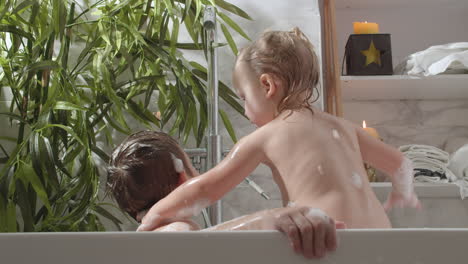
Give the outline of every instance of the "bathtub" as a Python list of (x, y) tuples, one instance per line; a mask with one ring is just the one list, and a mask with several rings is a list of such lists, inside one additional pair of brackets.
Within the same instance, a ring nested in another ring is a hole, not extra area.
[[(271, 231), (219, 232), (138, 233), (134, 232), (68, 233), (30, 233), (0, 234), (0, 263), (109, 263), (113, 264), (128, 263), (188, 264), (201, 263), (254, 263), (283, 264), (287, 263), (354, 264), (444, 264), (467, 263), (464, 257), (468, 251), (468, 199), (461, 200), (458, 187), (451, 184), (426, 184), (416, 183), (415, 189), (423, 205), (424, 210), (400, 209), (390, 212), (389, 216), (395, 229), (389, 230), (338, 230), (338, 236), (340, 244), (337, 251), (320, 260), (308, 260), (293, 253), (286, 238), (282, 234)], [(372, 187), (381, 201), (385, 200), (392, 186), (388, 183), (372, 183)]]
[(5, 264), (22, 263), (74, 264), (93, 263), (127, 264), (131, 263), (192, 264), (202, 263), (229, 264), (249, 263), (288, 264), (312, 263), (361, 264), (453, 264), (466, 263), (466, 253), (468, 249), (468, 229), (395, 229), (391, 230), (338, 230), (339, 247), (336, 251), (319, 260), (308, 260), (294, 253), (283, 235), (274, 231), (216, 232), (139, 233), (134, 232), (70, 233), (30, 233), (0, 234), (0, 261)]

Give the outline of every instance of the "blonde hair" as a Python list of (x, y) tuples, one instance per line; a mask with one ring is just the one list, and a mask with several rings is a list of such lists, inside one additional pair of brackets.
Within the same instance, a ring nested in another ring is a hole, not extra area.
[(312, 111), (310, 100), (317, 85), (319, 80), (319, 66), (317, 57), (312, 44), (302, 31), (296, 27), (289, 31), (268, 31), (263, 33), (259, 39), (241, 50), (237, 58), (237, 62), (246, 62), (255, 72), (259, 76), (265, 73), (272, 74), (279, 79), (286, 89), (286, 94), (279, 104), (278, 109), (279, 113), (288, 110), (294, 111), (306, 108)]

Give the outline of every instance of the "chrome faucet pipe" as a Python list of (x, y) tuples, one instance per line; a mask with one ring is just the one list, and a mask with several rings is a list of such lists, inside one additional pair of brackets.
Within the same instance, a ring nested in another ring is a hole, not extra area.
[[(208, 122), (207, 151), (207, 169), (212, 168), (221, 161), (221, 138), (219, 134), (218, 117), (218, 82), (217, 59), (217, 51), (215, 47), (217, 42), (216, 21), (216, 14), (214, 6), (207, 6), (204, 11), (204, 24), (203, 24), (206, 35), (207, 48), (208, 52), (208, 79), (207, 88)], [(222, 204), (220, 200), (209, 208), (210, 220), (211, 224), (215, 225), (222, 222)]]

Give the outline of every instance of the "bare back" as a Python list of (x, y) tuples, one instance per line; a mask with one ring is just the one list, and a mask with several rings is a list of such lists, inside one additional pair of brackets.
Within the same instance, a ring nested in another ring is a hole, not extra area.
[(356, 127), (347, 121), (319, 111), (306, 111), (294, 112), (287, 118), (281, 116), (256, 131), (265, 139), (264, 143), (265, 163), (271, 168), (274, 179), (280, 188), (285, 206), (289, 202), (299, 205), (318, 207), (334, 218), (345, 222), (349, 228), (387, 228), (391, 226), (384, 210), (371, 188), (365, 171), (356, 133)]

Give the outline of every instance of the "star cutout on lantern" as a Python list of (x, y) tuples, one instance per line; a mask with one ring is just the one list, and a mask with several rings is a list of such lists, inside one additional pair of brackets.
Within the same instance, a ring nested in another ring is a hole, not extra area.
[(365, 66), (367, 66), (372, 63), (375, 63), (381, 66), (381, 59), (380, 57), (382, 52), (376, 48), (372, 40), (371, 43), (368, 49), (366, 50), (362, 50), (361, 53), (366, 57), (366, 61)]

